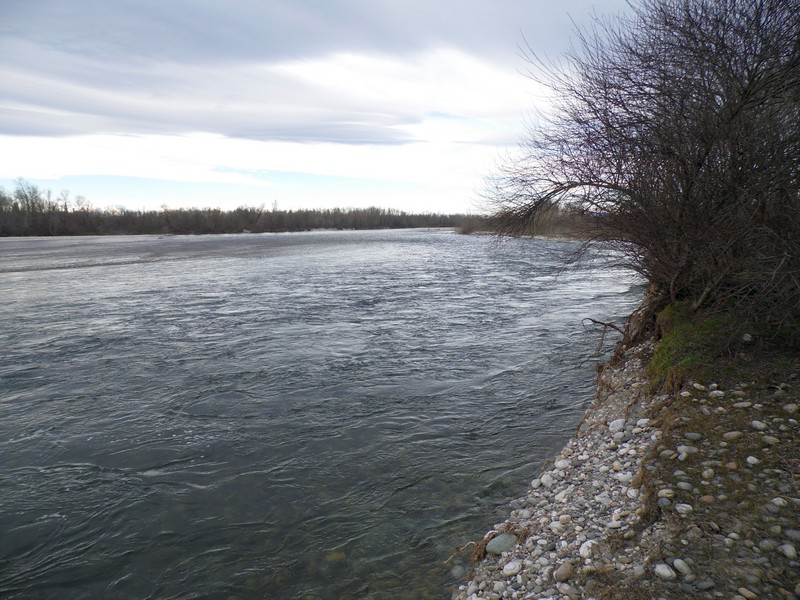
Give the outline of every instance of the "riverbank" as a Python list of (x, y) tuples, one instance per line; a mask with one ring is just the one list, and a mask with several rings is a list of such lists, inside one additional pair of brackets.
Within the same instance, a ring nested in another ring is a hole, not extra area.
[(652, 394), (644, 369), (654, 349), (650, 342), (629, 350), (619, 362), (606, 366), (598, 376), (597, 396), (571, 440), (531, 483), (525, 496), (512, 501), (510, 518), (492, 528), (474, 550), (477, 564), (470, 580), (452, 594), (457, 600), (568, 598), (728, 598), (751, 600), (757, 598), (800, 599), (800, 454), (797, 447), (800, 413), (800, 366), (797, 355), (737, 354), (734, 375), (711, 382), (691, 382), (674, 394)]

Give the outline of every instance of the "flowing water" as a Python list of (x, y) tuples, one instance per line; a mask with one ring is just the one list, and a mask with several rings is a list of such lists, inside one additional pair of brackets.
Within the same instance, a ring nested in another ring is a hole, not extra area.
[(0, 598), (447, 598), (466, 566), (466, 555), (444, 564), (457, 545), (479, 538), (506, 513), (508, 500), (522, 494), (529, 480), (570, 435), (591, 399), (599, 331), (585, 332), (582, 318), (621, 322), (642, 295), (638, 283), (601, 257), (561, 272), (573, 242), (461, 236), (447, 229), (223, 236), (0, 239)]

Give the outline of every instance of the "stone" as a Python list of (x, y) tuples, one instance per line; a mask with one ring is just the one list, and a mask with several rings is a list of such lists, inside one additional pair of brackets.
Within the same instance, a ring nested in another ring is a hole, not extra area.
[(705, 591), (714, 588), (716, 584), (713, 580), (709, 579), (705, 579), (700, 581), (695, 584), (696, 587), (702, 591)]
[(761, 463), (760, 459), (754, 456), (748, 456), (746, 459), (747, 464), (751, 466), (755, 466)]
[(563, 563), (554, 571), (553, 576), (554, 579), (559, 582), (563, 582), (569, 580), (573, 576), (575, 571), (574, 566), (571, 561), (567, 561)]
[(761, 421), (755, 420), (751, 421), (751, 426), (755, 429), (759, 431), (763, 431), (767, 429), (768, 428), (767, 424)]
[(619, 432), (623, 430), (625, 425), (625, 419), (617, 419), (609, 423), (608, 427), (610, 433), (615, 433)]
[(742, 437), (743, 433), (740, 431), (730, 431), (723, 434), (723, 439), (727, 441), (732, 441)]
[(510, 576), (517, 575), (522, 569), (522, 564), (519, 560), (515, 560), (507, 563), (503, 568), (502, 572), (504, 576)]
[(570, 461), (561, 459), (555, 462), (554, 465), (556, 469), (563, 470), (568, 469), (571, 465)]
[(691, 505), (683, 503), (675, 504), (675, 510), (682, 516), (686, 516), (692, 512), (693, 508)]
[(737, 589), (737, 593), (748, 600), (753, 600), (759, 596), (756, 593), (745, 587), (741, 587)]
[(554, 481), (553, 477), (549, 474), (545, 474), (540, 478), (541, 484), (545, 487), (550, 487), (553, 485)]
[(792, 529), (786, 529), (783, 531), (783, 535), (786, 539), (791, 540), (796, 542), (800, 542), (800, 530)]
[(711, 480), (713, 478), (715, 474), (714, 470), (710, 468), (707, 468), (702, 471), (702, 475), (703, 479), (707, 480)]
[(593, 540), (587, 540), (580, 546), (579, 553), (580, 556), (585, 559), (592, 557), (592, 547), (597, 543)]
[(686, 576), (692, 574), (692, 570), (690, 566), (683, 560), (677, 557), (673, 562), (673, 566), (677, 571)]
[(783, 410), (790, 414), (795, 414), (798, 410), (798, 405), (793, 403), (791, 403), (783, 406)]
[(654, 568), (654, 572), (657, 576), (663, 580), (672, 580), (677, 577), (677, 573), (668, 565), (664, 563), (657, 563)]
[(514, 534), (504, 533), (495, 537), (487, 543), (486, 548), (487, 553), (495, 555), (499, 555), (513, 547), (517, 542), (517, 538)]
[(778, 548), (782, 554), (790, 560), (796, 560), (798, 556), (796, 549), (793, 544), (783, 544)]

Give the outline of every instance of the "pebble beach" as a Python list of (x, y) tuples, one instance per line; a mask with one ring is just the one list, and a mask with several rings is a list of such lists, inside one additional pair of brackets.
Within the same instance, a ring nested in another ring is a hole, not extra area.
[(471, 549), (476, 563), (470, 580), (458, 587), (451, 597), (457, 600), (633, 598), (721, 598), (737, 600), (763, 598), (800, 599), (800, 472), (797, 445), (800, 430), (796, 373), (767, 385), (742, 382), (727, 389), (714, 382), (690, 382), (673, 395), (650, 393), (644, 368), (653, 346), (646, 343), (628, 351), (622, 359), (603, 367), (598, 376), (596, 397), (570, 441), (530, 484), (526, 494), (511, 502), (509, 519), (496, 525)]

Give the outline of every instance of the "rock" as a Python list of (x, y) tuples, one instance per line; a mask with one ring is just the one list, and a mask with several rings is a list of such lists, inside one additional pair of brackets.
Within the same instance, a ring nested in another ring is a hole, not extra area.
[(573, 576), (575, 571), (574, 566), (571, 561), (567, 561), (563, 563), (554, 571), (553, 576), (554, 579), (559, 582), (563, 582), (569, 580)]
[(533, 480), (532, 479), (530, 486), (533, 489), (538, 489), (542, 484), (541, 479), (537, 478)]
[(771, 552), (775, 550), (779, 545), (773, 540), (769, 539), (764, 539), (759, 542), (758, 547), (763, 552)]
[(760, 459), (756, 457), (752, 456), (748, 456), (746, 459), (747, 464), (751, 466), (755, 466), (761, 463)]
[(701, 439), (702, 435), (698, 433), (694, 432), (687, 432), (683, 434), (684, 439), (685, 438), (691, 441), (697, 441)]
[(608, 427), (610, 433), (615, 433), (619, 432), (623, 430), (625, 425), (625, 419), (617, 419), (609, 423)]
[(683, 503), (675, 504), (675, 510), (682, 516), (686, 516), (692, 512), (693, 508), (691, 505)]
[(563, 470), (568, 469), (571, 465), (570, 461), (566, 460), (559, 460), (554, 463), (554, 465), (556, 469)]
[(715, 474), (714, 470), (710, 468), (707, 468), (702, 471), (702, 475), (703, 479), (707, 480), (711, 480), (713, 478)]
[(657, 576), (663, 580), (672, 580), (676, 578), (677, 574), (671, 567), (666, 564), (662, 563), (658, 563), (654, 568), (654, 572)]
[(486, 552), (495, 555), (499, 555), (513, 547), (517, 542), (517, 538), (514, 534), (504, 533), (489, 541), (486, 546)]
[(763, 431), (767, 429), (768, 428), (767, 424), (761, 421), (755, 420), (751, 421), (751, 426), (755, 429), (759, 431)]
[(684, 575), (688, 575), (692, 574), (692, 570), (690, 566), (683, 559), (678, 558), (673, 561), (673, 567), (679, 572)]
[(549, 474), (544, 474), (540, 479), (541, 484), (545, 487), (550, 487), (553, 485), (554, 481), (553, 477)]
[(737, 589), (737, 593), (748, 600), (753, 600), (759, 596), (748, 588), (741, 587)]
[(787, 539), (797, 542), (800, 542), (800, 530), (792, 529), (785, 529), (783, 532), (783, 536)]
[(724, 433), (722, 436), (724, 440), (728, 441), (732, 441), (738, 439), (744, 434), (740, 431), (731, 431)]
[(789, 414), (793, 414), (797, 412), (798, 410), (798, 405), (793, 403), (791, 403), (783, 406), (783, 410), (789, 413)]
[(721, 398), (725, 396), (725, 392), (721, 390), (713, 390), (708, 393), (710, 398)]
[(588, 540), (580, 546), (579, 553), (580, 556), (585, 559), (592, 557), (592, 547), (597, 543), (593, 540)]
[(796, 549), (793, 544), (783, 544), (778, 548), (782, 554), (790, 560), (796, 560), (798, 556)]
[(503, 568), (502, 572), (504, 576), (510, 576), (517, 575), (522, 569), (522, 564), (519, 560), (515, 560), (507, 563)]
[(771, 500), (771, 502), (776, 506), (782, 508), (788, 507), (788, 503), (784, 498), (780, 497), (776, 497)]

